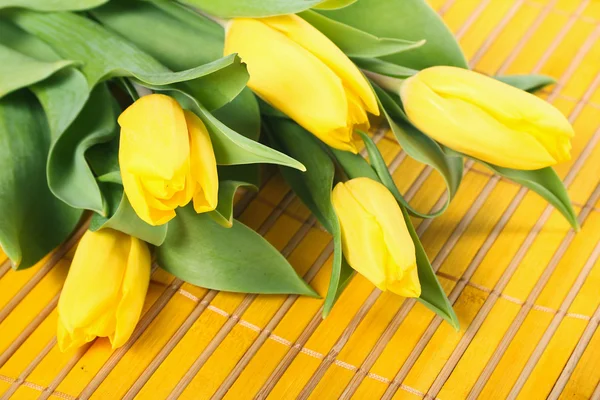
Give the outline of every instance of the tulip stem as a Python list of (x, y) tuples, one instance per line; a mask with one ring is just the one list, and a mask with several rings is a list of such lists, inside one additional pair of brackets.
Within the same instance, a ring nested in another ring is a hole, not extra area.
[(370, 71), (362, 69), (362, 71), (365, 75), (379, 86), (385, 90), (394, 93), (399, 94), (400, 88), (405, 79), (401, 79), (392, 77), (380, 74)]

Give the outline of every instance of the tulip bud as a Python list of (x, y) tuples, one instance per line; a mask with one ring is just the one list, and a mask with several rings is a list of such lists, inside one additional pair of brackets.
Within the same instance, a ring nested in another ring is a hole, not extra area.
[(121, 347), (130, 337), (140, 317), (149, 283), (151, 259), (147, 245), (139, 239), (111, 229), (103, 229), (96, 232), (87, 231), (83, 236), (76, 251), (58, 303), (58, 321), (57, 336), (59, 348), (64, 351), (78, 347), (99, 337), (108, 337), (113, 348)]
[(161, 225), (175, 217), (175, 208), (187, 205), (193, 198), (194, 208), (199, 213), (213, 210), (217, 207), (218, 193), (218, 180), (216, 162), (209, 134), (201, 119), (191, 112), (183, 109), (173, 98), (159, 93), (142, 97), (125, 110), (118, 119), (121, 130), (119, 153), (119, 161), (125, 193), (137, 215), (150, 225)]
[(407, 116), (414, 125), (430, 137), (450, 148), (478, 159), (498, 166), (523, 170), (541, 169), (570, 159), (571, 139), (574, 135), (573, 128), (565, 117), (554, 107), (536, 96), (476, 72), (454, 67), (439, 66), (423, 70), (405, 81), (401, 88), (400, 93)]
[(295, 14), (258, 19), (233, 19), (227, 26), (224, 55), (238, 53), (247, 66), (250, 76), (248, 85), (257, 95), (290, 117), (321, 140), (336, 149), (357, 152), (353, 139), (354, 128), (366, 130), (370, 127), (367, 112), (379, 116), (378, 104), (371, 87), (359, 70), (338, 47), (319, 31)]
[(357, 178), (336, 185), (332, 194), (332, 202), (340, 222), (342, 233), (343, 253), (349, 265), (368, 279), (381, 290), (387, 290), (405, 297), (419, 297), (421, 292), (416, 263), (415, 247), (398, 204), (393, 196), (384, 185), (369, 178)]

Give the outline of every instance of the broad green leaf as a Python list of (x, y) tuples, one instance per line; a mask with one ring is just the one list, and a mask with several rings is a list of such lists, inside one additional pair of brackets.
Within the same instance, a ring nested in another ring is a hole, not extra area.
[(249, 88), (245, 88), (242, 92), (229, 103), (222, 107), (212, 112), (214, 116), (231, 129), (254, 141), (258, 141), (260, 136), (261, 124), (260, 111), (256, 97)]
[(207, 214), (196, 214), (191, 206), (177, 209), (177, 217), (170, 221), (166, 239), (162, 246), (157, 248), (157, 262), (162, 268), (189, 283), (210, 289), (235, 292), (275, 294), (295, 294), (317, 296), (313, 289), (301, 279), (283, 256), (259, 234), (235, 220), (231, 228), (226, 228), (213, 221)]
[(151, 56), (92, 20), (72, 13), (38, 13), (26, 10), (13, 10), (9, 15), (12, 21), (25, 30), (39, 37), (53, 47), (63, 58), (83, 63), (82, 71), (91, 89), (100, 81), (113, 77), (122, 76), (134, 78), (141, 83), (149, 85), (166, 85), (178, 83), (211, 110), (218, 108), (229, 102), (243, 89), (248, 78), (246, 68), (237, 55), (227, 56), (207, 64), (174, 73)]
[[(387, 93), (376, 85), (373, 85), (380, 102), (381, 107), (396, 138), (403, 149), (410, 156), (416, 160), (431, 166), (440, 173), (446, 183), (448, 195), (446, 202), (442, 209), (435, 212), (434, 216), (442, 213), (447, 208), (457, 191), (462, 179), (463, 171), (463, 159), (459, 154), (448, 152), (439, 144), (421, 132), (408, 122), (403, 110), (400, 107)], [(412, 212), (417, 211), (411, 208)]]
[[(407, 211), (401, 203), (399, 203), (408, 229), (415, 246), (419, 279), (421, 286), (421, 295), (417, 300), (443, 318), (448, 322), (457, 330), (459, 326), (459, 321), (448, 299), (435, 274), (418, 236), (413, 226)], [(376, 180), (385, 184), (382, 179), (375, 174), (371, 166), (361, 156), (356, 157), (348, 157), (342, 158), (341, 164), (349, 178), (366, 177)]]
[[(61, 70), (44, 80), (35, 84), (30, 87), (40, 102), (46, 114), (52, 137), (54, 141), (70, 124), (75, 118), (87, 100), (89, 93), (86, 80), (82, 73), (74, 67), (69, 67)], [(35, 36), (24, 31), (5, 19), (0, 19), (0, 43), (28, 56), (44, 62), (53, 63), (61, 62), (60, 56), (47, 44)]]
[(236, 191), (241, 187), (247, 187), (258, 191), (257, 187), (244, 181), (223, 180), (219, 182), (218, 204), (216, 209), (209, 214), (216, 222), (225, 227), (231, 227), (233, 223), (233, 204)]
[(326, 1), (322, 0), (217, 0), (181, 0), (182, 3), (195, 7), (210, 15), (222, 18), (245, 17), (253, 17), (255, 18), (297, 13), (308, 9)]
[(167, 234), (168, 224), (157, 226), (149, 225), (138, 217), (128, 200), (121, 185), (113, 183), (103, 183), (102, 188), (106, 196), (109, 207), (108, 218), (96, 213), (93, 214), (90, 225), (90, 230), (95, 231), (105, 228), (115, 229), (150, 243), (156, 246), (160, 246), (164, 241)]
[(298, 14), (304, 19), (324, 34), (340, 48), (344, 53), (350, 57), (378, 57), (398, 53), (415, 49), (420, 47), (425, 44), (425, 40), (413, 41), (395, 38), (378, 37), (350, 26), (328, 18), (314, 11), (308, 10)]
[(356, 2), (358, 0), (326, 0), (321, 3), (313, 7), (315, 9), (328, 10), (332, 10), (342, 8), (347, 6)]
[(2, 0), (0, 3), (0, 9), (8, 7), (20, 7), (40, 11), (71, 11), (84, 10), (99, 6), (109, 0)]
[(323, 309), (323, 317), (327, 316), (332, 308), (339, 292), (340, 276), (343, 257), (342, 252), (341, 229), (331, 201), (331, 194), (335, 172), (334, 164), (324, 149), (311, 134), (292, 121), (285, 119), (273, 118), (268, 123), (269, 127), (268, 131), (273, 141), (287, 154), (301, 162), (308, 168), (303, 172), (288, 168), (281, 168), (282, 174), (287, 182), (297, 195), (333, 237), (334, 245), (334, 257), (330, 282)]
[(453, 35), (436, 12), (423, 0), (360, 0), (342, 9), (330, 11), (318, 11), (328, 17), (379, 37), (394, 38), (412, 41), (426, 40), (425, 45), (409, 52), (400, 53), (383, 57), (383, 60), (399, 65), (418, 70), (436, 65), (447, 65), (468, 68), (466, 60), (460, 48)]
[(244, 164), (267, 163), (288, 166), (301, 170), (305, 170), (305, 168), (301, 163), (286, 155), (261, 144), (234, 131), (220, 121), (190, 95), (179, 89), (171, 87), (156, 87), (148, 86), (153, 90), (165, 92), (177, 99), (182, 106), (194, 112), (202, 119), (210, 134), (217, 162), (220, 165), (235, 165)]
[(188, 8), (174, 2), (160, 1), (153, 2), (143, 1), (112, 1), (97, 9), (91, 10), (91, 14), (106, 27), (123, 37), (140, 49), (149, 54), (164, 65), (173, 70), (183, 70), (214, 61), (223, 56), (224, 29), (216, 23)]
[(549, 76), (538, 74), (530, 74), (526, 75), (515, 75), (495, 76), (496, 79), (515, 87), (532, 93), (542, 89), (545, 87), (556, 83), (555, 79)]
[(41, 108), (35, 98), (25, 91), (17, 91), (0, 100), (0, 165), (0, 210), (0, 245), (17, 269), (24, 269), (32, 266), (68, 237), (80, 219), (81, 211), (68, 206), (51, 194), (46, 181), (46, 160), (50, 144), (50, 134)]
[(399, 203), (403, 205), (411, 215), (423, 218), (434, 218), (440, 215), (445, 211), (445, 207), (433, 213), (422, 213), (416, 210), (404, 199), (396, 185), (379, 150), (376, 145), (366, 133), (358, 131), (367, 149), (372, 168), (376, 171), (379, 178), (382, 182), (391, 192)]
[(406, 78), (411, 76), (417, 73), (419, 71), (409, 68), (405, 67), (385, 61), (375, 58), (352, 58), (353, 62), (360, 68), (364, 70), (374, 72), (378, 74), (399, 78)]
[(12, 92), (22, 88), (30, 86), (47, 78), (58, 71), (74, 64), (72, 61), (64, 60), (59, 60), (52, 62), (46, 62), (37, 60), (3, 45), (0, 45), (0, 60), (3, 60), (0, 64), (0, 98)]
[(108, 210), (99, 187), (85, 157), (86, 151), (96, 144), (109, 141), (116, 135), (117, 126), (114, 100), (105, 84), (99, 84), (92, 92), (88, 101), (77, 118), (52, 145), (49, 153), (47, 171), (48, 184), (52, 192), (63, 201), (74, 208), (78, 208), (92, 210), (103, 215), (107, 215)]
[(576, 214), (572, 206), (571, 201), (562, 181), (553, 169), (549, 167), (537, 170), (524, 171), (500, 167), (478, 160), (476, 160), (490, 169), (495, 173), (522, 185), (537, 193), (555, 207), (567, 220), (576, 232), (580, 229)]

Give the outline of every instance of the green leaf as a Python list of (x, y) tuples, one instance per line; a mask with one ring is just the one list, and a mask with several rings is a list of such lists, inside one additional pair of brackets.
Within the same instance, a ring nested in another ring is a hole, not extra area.
[(324, 34), (338, 46), (344, 53), (350, 57), (378, 57), (398, 53), (415, 49), (424, 45), (425, 40), (415, 41), (384, 37), (378, 37), (350, 26), (328, 18), (314, 11), (308, 10), (298, 14), (304, 19)]
[[(408, 214), (402, 203), (398, 203), (401, 209), (408, 229), (415, 246), (417, 264), (419, 279), (421, 286), (421, 296), (417, 300), (446, 320), (457, 330), (459, 325), (458, 319), (447, 297), (436, 276)], [(367, 177), (376, 180), (385, 184), (381, 178), (376, 175), (371, 167), (361, 156), (354, 158), (343, 158), (343, 162), (342, 166), (350, 178)]]
[(356, 2), (358, 0), (326, 0), (321, 3), (313, 7), (314, 9), (327, 10), (332, 10), (342, 8), (352, 4)]
[(190, 95), (179, 89), (171, 87), (156, 87), (150, 86), (151, 89), (166, 92), (173, 97), (176, 98), (183, 107), (194, 112), (202, 119), (210, 134), (217, 162), (220, 165), (231, 165), (265, 163), (275, 164), (288, 166), (305, 171), (305, 167), (301, 163), (286, 155), (261, 144), (234, 131), (220, 121)]
[(0, 99), (8, 94), (21, 88), (27, 87), (45, 79), (60, 70), (73, 64), (73, 61), (64, 60), (60, 60), (52, 62), (43, 62), (16, 51), (8, 47), (0, 45), (0, 60), (3, 60), (0, 64)]
[[(404, 206), (411, 215), (423, 218), (434, 218), (440, 215), (445, 211), (446, 207), (444, 207), (437, 211), (432, 213), (422, 213), (413, 208), (403, 197), (397, 187), (377, 146), (367, 134), (359, 131), (359, 134), (364, 142), (369, 155), (372, 167), (376, 172), (382, 182), (394, 196), (398, 202)], [(449, 205), (447, 201), (446, 206)]]
[(498, 80), (525, 91), (532, 92), (532, 93), (542, 89), (545, 87), (556, 83), (555, 79), (549, 76), (538, 74), (528, 74), (524, 75), (516, 75), (496, 76), (495, 78)]
[(93, 173), (86, 160), (85, 155), (88, 149), (96, 144), (109, 141), (116, 135), (117, 126), (114, 100), (105, 84), (100, 84), (93, 90), (88, 101), (79, 115), (73, 123), (52, 145), (49, 153), (47, 171), (48, 183), (51, 190), (57, 197), (72, 207), (91, 210), (106, 216), (108, 210)]
[(117, 35), (91, 20), (71, 13), (38, 13), (26, 10), (13, 10), (9, 15), (12, 21), (28, 32), (39, 37), (53, 47), (63, 58), (83, 63), (82, 71), (91, 89), (100, 81), (113, 77), (131, 77), (143, 84), (160, 86), (178, 83), (201, 102), (209, 109), (216, 109), (231, 101), (244, 88), (248, 78), (246, 68), (237, 55), (230, 55), (207, 64), (181, 71), (173, 72), (150, 56)]
[(281, 167), (283, 177), (297, 195), (333, 237), (334, 245), (334, 257), (330, 282), (323, 309), (323, 317), (327, 316), (331, 310), (339, 292), (341, 268), (343, 257), (342, 252), (341, 229), (331, 201), (331, 194), (335, 172), (334, 164), (324, 149), (311, 134), (292, 121), (287, 119), (271, 118), (269, 122), (269, 127), (268, 131), (274, 142), (285, 152), (302, 163), (307, 167), (306, 172)]
[(261, 236), (238, 221), (234, 221), (231, 228), (222, 227), (205, 214), (196, 214), (191, 206), (177, 209), (177, 217), (170, 222), (166, 240), (157, 250), (157, 262), (163, 268), (186, 282), (210, 289), (235, 292), (275, 294), (295, 294), (317, 296), (313, 289), (301, 279), (283, 256)]
[(431, 265), (406, 209), (400, 205), (408, 230), (415, 245), (418, 274), (421, 287), (421, 295), (417, 300), (444, 319), (455, 329), (459, 330), (459, 322), (458, 318), (433, 269)]
[(51, 194), (46, 182), (46, 160), (50, 144), (50, 136), (43, 112), (35, 98), (24, 90), (5, 96), (0, 102), (0, 174), (0, 242), (3, 250), (19, 270), (32, 266), (68, 237), (81, 217), (81, 211), (68, 206)]
[(157, 226), (149, 225), (138, 217), (128, 200), (121, 185), (113, 183), (102, 183), (103, 192), (107, 194), (106, 196), (109, 207), (109, 217), (106, 218), (97, 213), (93, 214), (90, 225), (90, 230), (95, 231), (105, 228), (115, 229), (150, 243), (156, 246), (160, 246), (164, 241), (166, 237), (168, 224)]
[(256, 97), (249, 88), (245, 88), (242, 92), (229, 103), (218, 109), (213, 111), (212, 114), (229, 128), (256, 142), (260, 138), (261, 124), (260, 111)]
[(106, 27), (123, 37), (140, 49), (149, 54), (164, 65), (173, 70), (183, 70), (214, 61), (223, 56), (224, 29), (216, 23), (188, 8), (174, 2), (160, 1), (153, 2), (143, 1), (112, 1), (101, 7), (89, 12)]
[(409, 68), (405, 67), (385, 61), (375, 58), (352, 58), (353, 62), (361, 69), (377, 73), (378, 74), (399, 78), (406, 78), (411, 76), (417, 73), (419, 71)]
[(318, 11), (327, 17), (379, 37), (393, 38), (413, 41), (426, 40), (425, 45), (412, 51), (386, 56), (382, 60), (418, 70), (436, 65), (447, 65), (468, 68), (467, 62), (460, 48), (453, 35), (436, 12), (423, 0), (360, 0), (347, 7), (338, 10), (328, 11)]
[[(35, 84), (30, 87), (42, 105), (47, 118), (53, 140), (57, 138), (70, 124), (76, 117), (88, 98), (89, 92), (86, 80), (82, 73), (73, 67), (68, 67), (57, 72), (48, 78)], [(61, 62), (60, 56), (48, 45), (35, 36), (24, 31), (5, 19), (0, 19), (0, 43), (28, 56), (44, 62), (53, 63)]]
[(0, 9), (10, 7), (20, 7), (40, 11), (69, 11), (84, 10), (99, 6), (109, 0), (3, 0), (0, 4)]
[(217, 207), (214, 211), (209, 214), (216, 222), (225, 227), (231, 227), (233, 223), (233, 202), (236, 191), (241, 187), (247, 187), (256, 190), (259, 188), (244, 181), (222, 180), (219, 184), (218, 202)]
[[(445, 205), (438, 211), (433, 214), (433, 216), (441, 214), (448, 206), (459, 188), (462, 179), (463, 171), (463, 158), (459, 154), (452, 152), (447, 152), (445, 148), (421, 132), (407, 121), (407, 118), (400, 106), (383, 90), (376, 85), (373, 85), (380, 102), (381, 107), (396, 138), (403, 149), (407, 154), (416, 160), (431, 166), (440, 173), (446, 183), (448, 195)], [(411, 211), (416, 211), (411, 208)]]
[(222, 18), (245, 17), (251, 17), (256, 18), (297, 13), (308, 9), (326, 1), (322, 0), (220, 0), (216, 1), (212, 0), (182, 0), (181, 2), (188, 5), (199, 8), (207, 14)]
[(537, 193), (555, 207), (567, 220), (576, 232), (580, 229), (576, 214), (572, 206), (571, 201), (562, 181), (553, 169), (549, 167), (537, 170), (524, 171), (500, 167), (478, 160), (474, 160), (486, 166), (495, 173), (522, 185)]

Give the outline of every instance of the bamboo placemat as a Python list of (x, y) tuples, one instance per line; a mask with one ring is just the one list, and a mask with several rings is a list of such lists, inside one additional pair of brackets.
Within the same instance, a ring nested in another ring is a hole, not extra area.
[[(320, 319), (321, 300), (291, 296), (249, 296), (211, 291), (186, 284), (157, 268), (153, 273), (144, 314), (129, 344), (113, 352), (107, 340), (99, 340), (75, 353), (61, 354), (55, 344), (56, 304), (78, 234), (35, 267), (16, 274), (5, 260), (0, 267), (0, 393), (6, 398), (118, 399), (205, 398), (245, 399), (254, 397), (318, 399), (433, 398), (446, 399), (483, 398), (600, 398), (600, 260), (600, 0), (431, 0), (431, 5), (440, 13), (458, 38), (474, 70), (492, 75), (536, 72), (554, 76), (558, 83), (541, 94), (567, 115), (576, 128), (572, 161), (558, 166), (579, 215), (583, 230), (576, 236), (559, 214), (538, 196), (475, 165), (467, 164), (463, 185), (446, 214), (435, 220), (415, 221), (424, 245), (460, 319), (459, 333), (416, 302), (381, 292), (359, 275), (354, 278), (327, 319)], [(269, 179), (258, 194), (246, 196), (237, 203), (236, 212), (244, 223), (256, 229), (282, 251), (319, 293), (324, 294), (328, 281), (332, 251), (331, 240), (277, 175)], [(373, 132), (401, 190), (422, 211), (443, 203), (444, 186), (439, 176), (406, 156), (387, 131)]]

